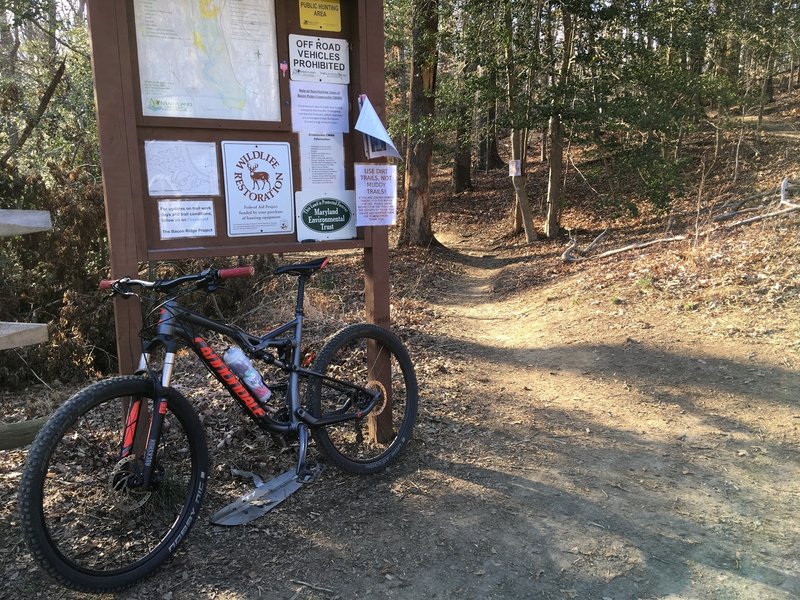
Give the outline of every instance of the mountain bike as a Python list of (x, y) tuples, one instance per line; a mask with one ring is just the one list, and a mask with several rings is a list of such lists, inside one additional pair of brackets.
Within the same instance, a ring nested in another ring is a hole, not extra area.
[[(268, 432), (297, 437), (297, 466), (247, 494), (212, 517), (212, 522), (227, 525), (250, 521), (314, 478), (321, 467), (306, 457), (311, 435), (324, 455), (339, 468), (357, 474), (374, 474), (395, 461), (410, 439), (417, 411), (418, 386), (412, 361), (400, 338), (388, 330), (366, 323), (347, 326), (329, 338), (315, 356), (302, 351), (304, 289), (309, 278), (328, 263), (328, 257), (308, 262), (281, 266), (273, 273), (295, 275), (298, 280), (294, 319), (260, 336), (182, 306), (181, 299), (193, 292), (215, 293), (231, 278), (251, 276), (254, 268), (212, 269), (171, 279), (148, 281), (127, 277), (100, 282), (114, 296), (139, 298), (137, 292), (148, 291), (156, 300), (144, 319), (142, 356), (135, 375), (103, 379), (80, 391), (55, 411), (29, 449), (18, 496), (22, 532), (35, 560), (58, 582), (74, 589), (93, 592), (123, 590), (151, 574), (173, 554), (198, 517), (209, 477), (209, 456), (203, 427), (194, 406), (170, 384), (181, 348), (191, 349), (257, 426)], [(267, 401), (260, 400), (227, 365), (211, 344), (220, 341), (240, 347), (246, 356), (278, 374), (278, 380), (267, 382), (273, 393)]]

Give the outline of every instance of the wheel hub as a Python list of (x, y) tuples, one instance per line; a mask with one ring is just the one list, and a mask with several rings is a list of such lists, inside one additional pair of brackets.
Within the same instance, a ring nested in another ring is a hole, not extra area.
[(376, 416), (380, 415), (385, 409), (388, 403), (387, 391), (384, 385), (380, 381), (374, 380), (367, 383), (366, 388), (380, 393), (380, 397), (378, 402), (370, 413), (371, 415)]

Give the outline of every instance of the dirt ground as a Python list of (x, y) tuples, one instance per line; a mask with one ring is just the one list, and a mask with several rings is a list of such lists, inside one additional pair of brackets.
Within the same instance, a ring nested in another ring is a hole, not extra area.
[[(191, 371), (177, 383), (203, 414), (215, 466), (203, 516), (169, 565), (119, 598), (134, 599), (354, 599), (358, 598), (571, 599), (787, 599), (800, 597), (800, 294), (798, 217), (767, 221), (694, 243), (682, 242), (569, 266), (558, 259), (567, 240), (526, 246), (503, 235), (508, 196), (488, 194), (497, 182), (482, 182), (475, 191), (443, 202), (435, 218), (437, 237), (445, 249), (393, 252), (393, 313), (396, 329), (412, 350), (421, 386), (420, 411), (414, 438), (399, 462), (381, 475), (361, 479), (330, 469), (270, 514), (238, 529), (211, 526), (207, 517), (248, 488), (229, 473), (231, 468), (255, 471), (266, 479), (292, 466), (293, 450), (249, 429), (232, 407), (223, 408), (220, 391), (208, 392), (203, 375)], [(82, 598), (53, 584), (33, 565), (16, 525), (14, 496), (25, 452), (0, 452), (0, 598)], [(358, 283), (350, 281), (359, 256), (345, 253), (335, 258), (331, 273), (345, 291), (327, 281), (309, 292), (310, 314), (332, 329), (359, 309)]]

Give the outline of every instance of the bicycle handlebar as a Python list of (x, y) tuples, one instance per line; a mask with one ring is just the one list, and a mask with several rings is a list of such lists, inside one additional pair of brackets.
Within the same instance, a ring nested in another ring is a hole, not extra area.
[(254, 275), (255, 271), (254, 266), (247, 266), (220, 270), (216, 273), (220, 279), (225, 279), (241, 277), (249, 277)]
[(103, 279), (98, 283), (101, 290), (111, 290), (117, 293), (124, 293), (126, 287), (135, 286), (147, 289), (168, 290), (188, 282), (202, 282), (210, 285), (219, 280), (253, 276), (255, 272), (254, 267), (250, 266), (240, 267), (220, 270), (212, 269), (206, 269), (200, 273), (181, 276), (173, 279), (150, 281), (134, 279), (127, 277), (116, 279)]

